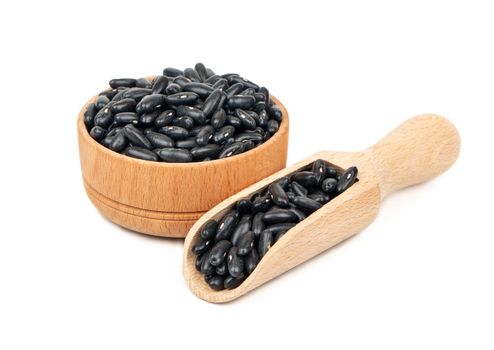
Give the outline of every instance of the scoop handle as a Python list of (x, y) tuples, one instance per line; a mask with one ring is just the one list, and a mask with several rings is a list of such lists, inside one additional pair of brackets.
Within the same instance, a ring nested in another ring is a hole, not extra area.
[(374, 166), (381, 193), (382, 198), (399, 189), (429, 180), (441, 174), (451, 167), (458, 157), (461, 143), (459, 133), (453, 124), (446, 118), (431, 114), (424, 114), (409, 119), (395, 129), (368, 150), (370, 159)]

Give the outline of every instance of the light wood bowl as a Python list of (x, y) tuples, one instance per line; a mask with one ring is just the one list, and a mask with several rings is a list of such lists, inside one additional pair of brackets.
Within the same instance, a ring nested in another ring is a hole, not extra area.
[(277, 106), (282, 110), (283, 117), (279, 130), (265, 143), (247, 152), (228, 158), (204, 162), (188, 163), (168, 163), (139, 160), (115, 152), (103, 146), (91, 138), (82, 119), (87, 105), (95, 100), (96, 96), (86, 103), (79, 113), (77, 124), (80, 160), (83, 180), (88, 197), (102, 214), (114, 223), (137, 232), (164, 237), (184, 237), (195, 222), (207, 211), (225, 199), (252, 184), (286, 167), (289, 127), (288, 112), (278, 99), (271, 96)]

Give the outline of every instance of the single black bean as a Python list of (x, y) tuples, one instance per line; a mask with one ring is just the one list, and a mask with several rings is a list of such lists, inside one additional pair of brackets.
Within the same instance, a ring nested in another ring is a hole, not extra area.
[(191, 137), (184, 140), (180, 140), (175, 142), (175, 147), (180, 148), (187, 149), (189, 150), (198, 147), (194, 137)]
[(221, 144), (222, 143), (234, 134), (235, 130), (236, 129), (232, 126), (228, 125), (221, 128), (217, 130), (213, 136), (213, 142), (217, 144)]
[(357, 178), (358, 170), (355, 166), (348, 168), (342, 175), (337, 184), (336, 191), (337, 194), (341, 194), (343, 192), (351, 186), (352, 186)]
[(236, 82), (240, 82), (247, 88), (252, 88), (257, 91), (258, 89), (259, 91), (259, 86), (256, 84), (252, 82), (247, 79), (243, 78), (239, 76), (234, 76), (231, 78), (231, 82), (236, 83)]
[(164, 112), (160, 112), (160, 114), (156, 117), (155, 122), (155, 126), (160, 127), (167, 126), (171, 124), (176, 115), (174, 110), (165, 110)]
[(203, 82), (207, 84), (212, 85), (217, 81), (221, 79), (226, 81), (228, 83), (225, 79), (218, 75), (214, 74), (210, 76)]
[(201, 130), (197, 133), (196, 138), (196, 143), (200, 146), (205, 146), (213, 136), (215, 129), (210, 125), (205, 125), (205, 126), (201, 128)]
[(226, 115), (225, 110), (221, 108), (216, 111), (211, 118), (211, 125), (214, 127), (212, 128), (218, 129), (224, 126), (226, 119)]
[(247, 231), (241, 236), (240, 237), (236, 243), (236, 244), (238, 248), (237, 254), (241, 256), (245, 256), (250, 253), (251, 250), (254, 244), (255, 234), (251, 231)]
[(178, 117), (186, 116), (192, 118), (196, 124), (197, 125), (203, 125), (205, 122), (206, 118), (203, 111), (199, 109), (189, 106), (181, 105), (176, 109), (176, 113)]
[(137, 88), (130, 88), (123, 91), (122, 98), (131, 98), (137, 101), (139, 101), (144, 97), (151, 94), (153, 91), (149, 88), (139, 88), (135, 87)]
[(192, 157), (191, 153), (187, 149), (175, 148), (162, 148), (157, 151), (158, 156), (163, 160), (163, 161), (173, 163), (181, 163), (188, 162), (192, 161)]
[(244, 260), (241, 256), (238, 255), (238, 247), (232, 246), (234, 247), (231, 247), (226, 258), (228, 270), (231, 276), (237, 278), (244, 276), (244, 269), (245, 265)]
[(244, 89), (244, 85), (241, 83), (236, 83), (232, 85), (225, 91), (227, 98), (238, 94)]
[(134, 87), (136, 84), (136, 79), (128, 78), (122, 78), (118, 79), (111, 79), (109, 83), (110, 87), (114, 89), (120, 87)]
[(278, 209), (280, 210), (275, 210), (266, 212), (264, 215), (263, 220), (266, 225), (271, 225), (279, 223), (292, 222), (297, 222), (298, 218), (296, 214), (291, 211), (287, 209)]
[(138, 78), (137, 80), (136, 78), (136, 82), (135, 86), (139, 88), (142, 88), (151, 89), (153, 85), (147, 78)]
[(314, 161), (311, 168), (312, 172), (316, 174), (318, 181), (317, 185), (320, 185), (325, 178), (326, 176), (326, 166), (325, 162), (321, 159), (316, 159), (318, 160)]
[(256, 90), (250, 87), (242, 91), (239, 95), (248, 95), (253, 96), (256, 91)]
[(250, 213), (250, 212), (252, 208), (252, 203), (250, 200), (246, 199), (242, 199), (238, 201), (236, 205), (236, 210), (241, 214), (243, 214)]
[(264, 110), (263, 110), (258, 113), (258, 124), (263, 128), (265, 128), (266, 127), (269, 120), (269, 117), (266, 111)]
[(202, 239), (207, 240), (211, 240), (216, 235), (216, 231), (218, 226), (218, 222), (214, 220), (210, 220), (205, 223), (205, 224), (202, 229), (200, 235)]
[(165, 101), (165, 95), (157, 94), (153, 95), (147, 95), (143, 97), (141, 101), (137, 104), (136, 108), (136, 112), (139, 114), (147, 113), (150, 112), (163, 108)]
[(201, 268), (201, 272), (205, 275), (211, 275), (213, 274), (215, 270), (215, 266), (212, 265), (209, 258), (211, 251), (209, 250), (204, 258), (202, 262)]
[(239, 219), (238, 212), (234, 211), (231, 211), (228, 213), (219, 220), (218, 224), (217, 233), (216, 231), (215, 241), (219, 241), (224, 239), (228, 239), (230, 238), (235, 227)]
[(283, 188), (280, 184), (279, 182), (273, 182), (268, 186), (268, 190), (274, 203), (277, 205), (281, 207), (288, 207), (289, 201), (287, 196)]
[(322, 207), (322, 204), (314, 200), (307, 197), (306, 197), (299, 196), (294, 198), (292, 202), (300, 209), (306, 213), (311, 213)]
[(245, 144), (240, 142), (233, 142), (233, 143), (226, 145), (218, 155), (218, 159), (221, 159), (236, 155), (241, 153), (244, 152), (245, 148)]
[(338, 172), (334, 167), (328, 166), (327, 165), (326, 172), (326, 177), (337, 179), (338, 177)]
[(252, 221), (252, 215), (247, 213), (243, 215), (238, 223), (235, 227), (231, 236), (230, 242), (231, 241), (233, 245), (237, 245), (238, 240), (248, 231), (251, 229)]
[(310, 171), (301, 171), (292, 175), (292, 181), (295, 181), (305, 187), (309, 187), (316, 186), (318, 182), (318, 178), (316, 174)]
[(174, 147), (174, 142), (171, 138), (166, 135), (156, 132), (151, 131), (145, 133), (146, 138), (149, 140), (154, 148), (167, 148)]
[(253, 213), (264, 212), (271, 206), (272, 202), (271, 196), (268, 194), (265, 195), (257, 198), (253, 201), (252, 211)]
[(214, 89), (218, 89), (223, 90), (228, 87), (228, 82), (227, 80), (223, 78), (219, 78), (214, 82), (212, 86)]
[(298, 196), (306, 196), (308, 193), (308, 189), (301, 185), (296, 181), (292, 181), (291, 184), (292, 191)]
[(182, 140), (188, 137), (189, 133), (188, 133), (187, 129), (181, 127), (175, 126), (165, 126), (158, 129), (159, 132), (164, 134), (176, 141), (178, 140)]
[(261, 233), (265, 228), (265, 225), (263, 219), (264, 213), (262, 212), (258, 212), (254, 217), (252, 223), (252, 230), (255, 236), (255, 237), (259, 237)]
[(256, 248), (254, 247), (253, 247), (245, 258), (245, 269), (248, 275), (250, 275), (254, 270), (259, 262), (259, 256)]
[(176, 94), (182, 91), (182, 89), (179, 84), (173, 83), (169, 83), (165, 90), (165, 92), (167, 95), (171, 95)]
[(267, 123), (267, 131), (271, 133), (272, 134), (277, 133), (275, 132), (279, 129), (279, 125), (278, 121), (274, 120), (275, 119), (270, 119)]
[(338, 182), (335, 178), (327, 178), (322, 181), (321, 189), (325, 192), (331, 194), (335, 192)]
[(151, 112), (142, 114), (139, 118), (139, 123), (143, 126), (147, 127), (155, 125), (155, 122), (156, 118), (162, 113), (158, 110)]
[(163, 70), (163, 75), (165, 75), (169, 77), (176, 77), (182, 75), (183, 75), (183, 71), (175, 68), (169, 67), (168, 67)]
[(117, 127), (118, 126), (129, 124), (132, 124), (137, 125), (139, 121), (139, 118), (135, 112), (121, 112), (123, 113), (119, 113), (114, 116), (114, 123)]
[(258, 248), (259, 258), (262, 259), (262, 258), (267, 252), (271, 247), (273, 243), (273, 233), (270, 231), (264, 230), (261, 234), (259, 238)]
[(95, 105), (98, 110), (102, 109), (105, 106), (110, 102), (110, 100), (107, 96), (103, 95), (99, 95), (101, 96), (98, 96), (95, 102)]
[(100, 126), (94, 126), (91, 130), (90, 132), (90, 136), (97, 141), (98, 141), (102, 140), (105, 136), (106, 134), (106, 130)]
[(114, 102), (110, 102), (104, 107), (98, 111), (94, 118), (94, 125), (99, 126), (100, 126), (105, 129), (109, 127), (113, 122), (114, 117), (112, 112), (111, 111), (111, 107), (113, 103)]
[(207, 80), (208, 76), (207, 70), (204, 64), (202, 63), (197, 63), (194, 68), (198, 75), (201, 81), (203, 81)]
[(174, 94), (165, 96), (166, 103), (173, 106), (186, 105), (190, 105), (196, 102), (199, 96), (196, 94), (192, 92), (182, 92)]
[(235, 135), (235, 141), (237, 142), (252, 141), (256, 143), (262, 142), (263, 139), (262, 134), (261, 134), (257, 132), (246, 132), (242, 133)]
[(159, 159), (157, 154), (147, 149), (139, 147), (128, 147), (125, 151), (125, 155), (143, 160), (154, 161), (158, 161)]
[(257, 126), (255, 119), (248, 113), (245, 111), (239, 108), (238, 107), (235, 111), (235, 115), (239, 118), (243, 127), (248, 130), (255, 130)]
[(155, 78), (152, 88), (152, 94), (164, 94), (167, 86), (168, 86), (169, 82), (169, 78), (163, 75), (161, 75)]
[(214, 266), (218, 266), (222, 263), (223, 263), (225, 259), (228, 252), (232, 246), (232, 243), (228, 240), (221, 240), (216, 243), (211, 249), (209, 257), (210, 261), (210, 263)]
[(227, 124), (232, 126), (236, 129), (240, 129), (242, 125), (241, 119), (233, 115), (227, 115)]
[(266, 227), (264, 231), (263, 232), (267, 231), (273, 234), (276, 234), (283, 231), (287, 231), (296, 225), (295, 223), (278, 223), (280, 224), (276, 224)]
[(182, 91), (195, 93), (200, 96), (198, 97), (204, 98), (208, 97), (214, 90), (212, 87), (204, 83), (195, 82), (191, 82), (186, 84), (182, 87)]
[(111, 106), (111, 109), (112, 113), (116, 114), (124, 112), (131, 112), (135, 111), (136, 105), (136, 101), (133, 99), (129, 98), (125, 98), (115, 103)]
[(208, 118), (216, 111), (219, 106), (220, 108), (219, 104), (222, 94), (221, 90), (217, 89), (211, 92), (204, 102), (204, 104), (202, 108), (204, 114), (206, 118)]
[(172, 121), (172, 125), (175, 126), (183, 128), (189, 130), (194, 127), (194, 121), (191, 117), (187, 116), (182, 116), (177, 118), (176, 118)]
[(200, 255), (202, 254), (211, 248), (211, 241), (202, 239), (203, 238), (199, 238), (193, 246), (192, 249), (192, 253), (195, 255)]
[(221, 150), (221, 146), (214, 144), (207, 144), (207, 145), (199, 147), (192, 148), (190, 151), (194, 159), (198, 160), (208, 158), (213, 158), (217, 156)]
[(94, 118), (96, 114), (98, 111), (95, 104), (93, 103), (89, 103), (84, 113), (84, 122), (87, 128), (89, 129), (93, 126)]
[(207, 252), (197, 256), (197, 257), (195, 261), (195, 267), (198, 272), (201, 272), (201, 267), (203, 260), (208, 254)]
[(121, 131), (117, 133), (113, 139), (111, 144), (110, 145), (110, 149), (114, 151), (119, 152), (123, 151), (128, 145), (128, 140), (123, 130), (121, 130)]
[(213, 290), (218, 291), (225, 289), (224, 284), (224, 279), (223, 277), (218, 275), (213, 275), (207, 282), (208, 284)]
[(193, 68), (186, 68), (184, 71), (184, 76), (189, 79), (193, 81), (200, 82), (201, 80), (201, 79), (197, 73)]
[(224, 280), (224, 287), (227, 289), (232, 289), (236, 288), (244, 281), (245, 277), (236, 278), (232, 276), (228, 275)]
[(183, 76), (178, 76), (173, 79), (173, 83), (174, 83), (180, 86), (180, 89), (182, 89), (184, 85), (190, 83), (193, 81)]
[(215, 273), (218, 275), (222, 276), (226, 276), (228, 273), (228, 271), (227, 266), (225, 261), (219, 265), (215, 267)]
[(328, 194), (324, 193), (312, 193), (314, 194), (309, 194), (307, 197), (316, 201), (322, 204), (328, 203), (331, 198)]
[(293, 208), (292, 206), (289, 210), (293, 212), (297, 218), (297, 219), (299, 222), (305, 219), (306, 218), (306, 214), (303, 211), (299, 210), (295, 205)]
[(282, 118), (282, 114), (281, 109), (277, 106), (273, 106), (273, 107), (268, 110), (270, 111), (268, 111), (271, 118), (277, 122), (281, 122)]
[(252, 110), (258, 114), (265, 110), (266, 107), (265, 102), (261, 101), (260, 102), (256, 102), (252, 109), (254, 109)]
[(112, 143), (115, 136), (108, 136), (108, 135), (103, 138), (103, 139), (99, 141), (102, 145), (108, 148), (110, 148), (111, 143)]
[(153, 148), (151, 143), (142, 132), (130, 124), (129, 124), (125, 126), (123, 130), (127, 138), (133, 146), (136, 146), (149, 149)]
[(235, 95), (227, 97), (226, 104), (232, 109), (240, 108), (244, 109), (248, 109), (252, 107), (255, 103), (255, 97), (250, 95)]

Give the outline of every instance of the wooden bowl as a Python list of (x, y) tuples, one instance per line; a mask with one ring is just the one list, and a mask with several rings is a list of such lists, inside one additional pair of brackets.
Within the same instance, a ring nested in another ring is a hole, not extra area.
[(77, 123), (80, 159), (84, 185), (88, 196), (93, 203), (104, 216), (116, 224), (137, 232), (164, 237), (184, 237), (199, 217), (223, 200), (256, 182), (286, 167), (289, 123), (288, 113), (282, 104), (275, 98), (271, 96), (275, 103), (282, 110), (283, 117), (279, 130), (265, 143), (247, 152), (228, 158), (204, 162), (188, 163), (168, 163), (139, 160), (115, 152), (101, 145), (90, 136), (83, 121), (83, 114), (87, 105), (95, 100), (96, 96), (84, 105), (79, 114)]

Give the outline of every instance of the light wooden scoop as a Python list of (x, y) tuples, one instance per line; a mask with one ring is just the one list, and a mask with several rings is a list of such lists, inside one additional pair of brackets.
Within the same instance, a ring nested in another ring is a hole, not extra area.
[[(377, 215), (382, 199), (396, 190), (432, 179), (447, 170), (458, 158), (460, 147), (460, 137), (454, 125), (446, 119), (440, 116), (428, 114), (414, 117), (402, 124), (378, 143), (366, 150), (354, 153), (334, 152), (319, 152), (258, 182), (222, 202), (209, 211), (196, 222), (187, 235), (184, 246), (183, 270), (185, 279), (189, 287), (198, 297), (210, 302), (219, 303), (231, 301), (326, 250), (360, 231), (371, 223)], [(323, 159), (340, 169), (345, 169), (354, 165), (358, 167), (358, 182), (291, 229), (269, 250), (252, 273), (239, 287), (230, 290), (214, 291), (205, 282), (201, 273), (197, 272), (194, 265), (195, 257), (191, 252), (191, 248), (198, 238), (202, 227), (209, 219), (220, 219), (239, 199), (248, 198), (277, 179), (296, 171), (319, 158)]]

